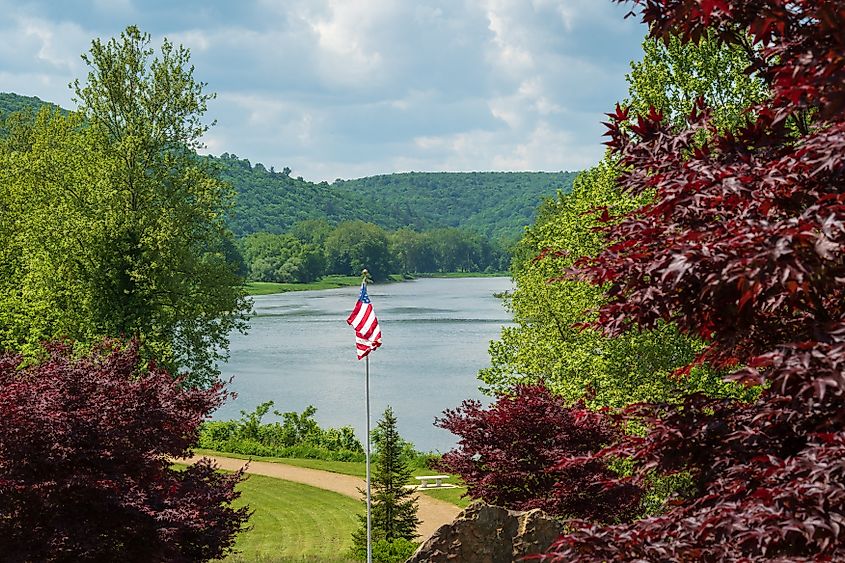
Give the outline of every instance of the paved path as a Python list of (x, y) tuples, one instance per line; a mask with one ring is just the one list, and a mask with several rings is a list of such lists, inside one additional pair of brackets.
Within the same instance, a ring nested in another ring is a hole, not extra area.
[[(335, 492), (358, 499), (362, 498), (357, 489), (365, 487), (365, 480), (358, 477), (319, 470), (283, 464), (258, 461), (250, 461), (246, 473), (263, 475), (300, 483)], [(423, 541), (442, 525), (453, 521), (462, 509), (452, 504), (423, 494), (419, 494), (418, 499), (420, 524), (417, 531), (420, 535), (419, 541)], [(185, 462), (191, 465), (203, 457), (210, 458), (222, 469), (234, 471), (240, 469), (247, 461), (239, 459), (206, 455), (189, 458)]]

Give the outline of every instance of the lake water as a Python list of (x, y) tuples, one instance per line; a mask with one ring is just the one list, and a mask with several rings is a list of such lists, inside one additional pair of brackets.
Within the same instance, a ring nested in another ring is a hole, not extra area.
[[(468, 398), (485, 399), (478, 390), (477, 370), (489, 365), (488, 343), (499, 336), (501, 327), (512, 321), (495, 293), (513, 289), (510, 278), (480, 278), (430, 279), (367, 286), (383, 333), (383, 346), (370, 354), (370, 402), (373, 427), (388, 404), (397, 416), (400, 434), (422, 451), (446, 451), (457, 443), (453, 434), (433, 426), (434, 418)], [(362, 439), (366, 422), (364, 392), (365, 361), (356, 359), (353, 330), (344, 321), (357, 300), (359, 288), (352, 287), (329, 290), (297, 292), (255, 297), (251, 329), (247, 335), (232, 334), (229, 362), (221, 367), (225, 379), (235, 377), (229, 388), (239, 394), (236, 400), (228, 402), (213, 415), (215, 419), (239, 418), (241, 410), (252, 410), (260, 403), (273, 400), (275, 410), (300, 412), (310, 404), (317, 408), (316, 418), (323, 427), (351, 425)]]

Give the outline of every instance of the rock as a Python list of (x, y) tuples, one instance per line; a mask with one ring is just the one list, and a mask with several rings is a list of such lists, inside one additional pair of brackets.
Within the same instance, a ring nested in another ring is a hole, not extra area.
[(539, 509), (522, 512), (510, 510), (476, 501), (470, 505), (450, 524), (443, 525), (427, 540), (420, 547), (406, 563), (437, 563), (441, 562), (464, 563), (511, 563), (526, 555), (542, 553), (563, 533), (563, 524)]

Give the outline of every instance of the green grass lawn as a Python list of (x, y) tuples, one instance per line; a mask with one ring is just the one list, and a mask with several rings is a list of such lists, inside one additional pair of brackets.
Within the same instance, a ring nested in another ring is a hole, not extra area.
[(242, 494), (235, 506), (249, 505), (254, 511), (249, 523), (253, 528), (239, 535), (234, 549), (241, 552), (226, 558), (225, 562), (342, 562), (351, 561), (343, 556), (351, 547), (351, 534), (358, 525), (356, 514), (363, 512), (362, 504), (354, 499), (332, 492), (296, 483), (258, 475), (249, 475), (246, 481), (238, 486)]
[[(365, 462), (347, 462), (307, 459), (251, 456), (200, 449), (194, 449), (195, 453), (199, 455), (220, 456), (247, 460), (252, 459), (259, 461), (284, 464), (332, 472), (364, 478), (366, 473)], [(429, 489), (420, 491), (433, 497), (456, 505), (462, 508), (467, 506), (472, 499), (459, 497), (467, 490), (463, 487), (453, 489)], [(418, 476), (435, 474), (432, 469), (414, 468), (413, 475)], [(452, 476), (450, 482), (458, 484), (459, 480), (456, 476)]]
[(461, 498), (466, 492), (466, 487), (458, 487), (460, 488), (436, 489), (430, 489), (422, 491), (425, 494), (432, 497), (455, 505), (461, 508), (466, 508), (471, 503), (473, 499), (466, 497)]

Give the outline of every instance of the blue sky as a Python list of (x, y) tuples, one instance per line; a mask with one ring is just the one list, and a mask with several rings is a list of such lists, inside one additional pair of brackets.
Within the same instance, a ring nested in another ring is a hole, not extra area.
[(72, 0), (35, 2), (0, 0), (0, 90), (36, 96), (73, 108), (68, 82), (87, 73), (79, 55), (87, 50), (93, 37), (112, 38), (130, 24), (152, 34), (156, 46), (164, 36), (191, 49), (196, 76), (219, 96), (210, 105), (207, 117), (218, 121), (204, 140), (211, 154), (227, 152), (280, 169), (289, 165), (294, 175), (317, 181), (405, 171), (535, 170), (579, 170), (594, 164), (602, 155), (600, 120), (626, 93), (625, 75), (631, 60), (640, 58), (644, 28), (635, 18), (623, 19), (627, 8), (606, 0), (244, 0), (237, 2), (202, 1)]

